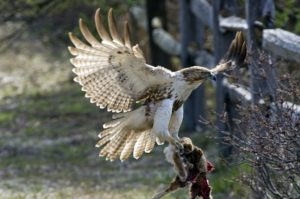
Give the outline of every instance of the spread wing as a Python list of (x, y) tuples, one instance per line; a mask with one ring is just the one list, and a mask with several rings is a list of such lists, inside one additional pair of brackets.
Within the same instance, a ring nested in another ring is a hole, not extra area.
[(143, 54), (138, 45), (132, 47), (130, 40), (128, 24), (125, 21), (124, 32), (124, 42), (119, 34), (116, 27), (114, 18), (112, 14), (112, 9), (109, 10), (108, 16), (109, 34), (105, 29), (101, 21), (100, 8), (95, 13), (95, 22), (98, 34), (103, 41), (100, 42), (93, 36), (81, 19), (79, 21), (80, 29), (83, 36), (89, 44), (83, 42), (71, 33), (69, 35), (70, 39), (75, 47), (69, 47), (69, 51), (76, 57), (70, 60), (74, 66), (73, 71), (77, 76), (74, 80), (82, 86), (82, 90), (86, 92), (86, 97), (90, 98), (91, 103), (94, 103), (101, 108), (107, 107), (107, 110), (114, 112), (130, 111), (132, 104), (136, 101), (145, 96), (151, 87), (164, 84), (170, 82), (173, 75), (171, 71), (161, 67), (154, 67), (146, 64)]
[(241, 32), (237, 32), (237, 33), (234, 40), (232, 41), (227, 54), (224, 59), (221, 60), (220, 64), (210, 70), (210, 72), (216, 73), (220, 73), (225, 71), (234, 69), (235, 67), (243, 63), (247, 53), (247, 48), (245, 38), (242, 32), (240, 31)]

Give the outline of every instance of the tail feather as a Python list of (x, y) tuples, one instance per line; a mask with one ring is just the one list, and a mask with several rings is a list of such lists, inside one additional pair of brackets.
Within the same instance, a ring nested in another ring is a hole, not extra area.
[(98, 135), (99, 138), (103, 138), (112, 134), (112, 129), (107, 129), (105, 130), (100, 132)]
[(109, 153), (110, 146), (109, 143), (107, 144), (103, 147), (99, 153), (99, 156), (102, 157), (106, 157)]
[(117, 152), (122, 146), (126, 140), (127, 136), (127, 133), (122, 130), (112, 139), (111, 139), (109, 155), (108, 157), (110, 157), (114, 156), (114, 154), (118, 155)]
[(121, 153), (120, 158), (121, 161), (123, 161), (127, 159), (131, 154), (134, 148), (136, 141), (138, 137), (139, 136), (132, 131), (130, 134), (130, 136), (128, 138), (125, 146)]
[(141, 135), (139, 136), (136, 143), (134, 147), (133, 156), (135, 159), (139, 159), (143, 153), (145, 148), (146, 143), (146, 139), (147, 133), (150, 133), (147, 131), (145, 131), (139, 134)]
[(101, 138), (111, 135), (112, 136), (116, 134), (116, 132), (120, 130), (121, 128), (121, 126), (117, 126), (114, 128), (109, 128), (104, 130), (98, 134), (98, 137)]
[(155, 145), (156, 137), (152, 132), (152, 135), (150, 131), (147, 135), (148, 136), (146, 140), (145, 148), (144, 152), (145, 150), (145, 153), (150, 153), (153, 149)]
[(133, 157), (137, 159), (141, 157), (144, 152), (150, 153), (155, 145), (156, 136), (151, 134), (151, 130), (152, 126), (146, 123), (145, 112), (145, 108), (143, 106), (133, 111), (126, 113), (118, 114), (114, 116), (114, 120), (103, 125), (104, 130), (99, 133), (100, 141), (96, 145), (96, 147), (103, 147), (100, 152), (98, 156), (104, 156), (108, 160), (114, 161), (119, 155), (121, 161), (126, 160), (133, 152)]
[(109, 135), (113, 136), (117, 135), (118, 132), (123, 129), (126, 124), (126, 121), (122, 120), (124, 121), (122, 121), (118, 123), (114, 124), (115, 125), (110, 127), (104, 128), (106, 130), (101, 131), (98, 135), (99, 138), (101, 138), (105, 137)]
[(105, 136), (107, 137), (104, 137), (98, 141), (98, 144), (97, 142), (96, 147), (100, 147), (104, 145), (110, 141), (111, 137), (109, 136)]
[(123, 118), (120, 118), (106, 123), (104, 124), (103, 125), (104, 130), (105, 129), (117, 126), (118, 125), (122, 122)]
[(107, 157), (111, 160), (109, 161), (114, 161), (120, 154), (124, 148), (125, 147), (128, 135), (129, 134), (124, 134), (126, 135), (124, 139), (123, 139), (119, 142), (118, 147), (115, 148), (115, 151), (110, 151), (109, 155)]

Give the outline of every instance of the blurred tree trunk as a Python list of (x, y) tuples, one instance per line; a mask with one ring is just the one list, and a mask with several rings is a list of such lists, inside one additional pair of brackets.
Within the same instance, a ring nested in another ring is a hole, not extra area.
[[(188, 47), (191, 42), (196, 42), (197, 44), (198, 50), (202, 50), (204, 41), (204, 24), (191, 12), (190, 7), (190, 1), (182, 0), (180, 2), (180, 24), (181, 46), (181, 62), (183, 67), (187, 67), (195, 65), (193, 59), (190, 55), (188, 51)], [(205, 89), (203, 84), (193, 92), (185, 104), (184, 109), (184, 124), (185, 130), (191, 131), (195, 131), (198, 127), (205, 128), (205, 126), (200, 124), (199, 121), (200, 117), (206, 118), (205, 109)]]
[(153, 34), (152, 36), (153, 29), (156, 27), (153, 27), (153, 19), (156, 18), (160, 21), (163, 29), (167, 30), (167, 25), (166, 27), (167, 22), (165, 6), (165, 0), (155, 1), (151, 0), (147, 0), (146, 2), (147, 20), (147, 24), (149, 36), (149, 40), (151, 55), (151, 64), (155, 66), (159, 65), (167, 67), (170, 67), (170, 59), (169, 55), (165, 52), (158, 46), (157, 46), (153, 40)]
[[(225, 0), (214, 0), (213, 3), (213, 25), (214, 47), (214, 51), (215, 63), (217, 65), (226, 52), (231, 42), (234, 37), (235, 33), (227, 31), (228, 32), (223, 33), (220, 31), (219, 20), (219, 14), (221, 10), (225, 7), (229, 10), (236, 10), (230, 6), (235, 6), (235, 4), (231, 4), (227, 5)], [(229, 127), (224, 122), (224, 118), (226, 112), (226, 114), (230, 113), (229, 117), (232, 118), (234, 112), (231, 106), (230, 99), (226, 97), (225, 88), (222, 83), (223, 79), (223, 75), (219, 74), (217, 77), (216, 100), (217, 108), (216, 106), (217, 118), (217, 124), (219, 131), (229, 131)], [(232, 148), (233, 147), (223, 144), (224, 139), (221, 139), (219, 144), (221, 149), (222, 156), (227, 157), (231, 154)], [(221, 132), (219, 134), (220, 137), (224, 137), (224, 134)], [(231, 9), (227, 8), (231, 7)]]

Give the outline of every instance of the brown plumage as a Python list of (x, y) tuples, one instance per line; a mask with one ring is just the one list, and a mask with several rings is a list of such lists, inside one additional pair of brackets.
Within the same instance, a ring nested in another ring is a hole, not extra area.
[[(101, 19), (100, 8), (95, 13), (95, 22), (97, 31), (101, 41), (95, 38), (82, 20), (79, 20), (79, 24), (80, 30), (87, 43), (83, 42), (70, 32), (69, 37), (75, 47), (69, 47), (69, 51), (75, 57), (70, 60), (74, 66), (73, 71), (77, 76), (73, 79), (81, 85), (86, 97), (90, 98), (90, 102), (95, 104), (101, 108), (105, 108), (109, 111), (120, 113), (112, 121), (103, 125), (104, 130), (99, 133), (100, 140), (96, 146), (101, 148), (99, 155), (105, 157), (109, 160), (115, 160), (118, 156), (122, 160), (126, 159), (133, 153), (134, 158), (139, 159), (144, 152), (150, 153), (155, 145), (155, 143), (162, 144), (166, 141), (181, 147), (179, 140), (178, 133), (183, 117), (183, 105), (193, 90), (203, 83), (206, 79), (213, 77), (218, 73), (233, 69), (244, 60), (246, 53), (246, 45), (242, 33), (238, 33), (229, 50), (229, 54), (223, 62), (211, 69), (199, 66), (194, 66), (173, 72), (163, 67), (156, 67), (146, 64), (143, 54), (138, 45), (132, 46), (130, 39), (130, 34), (127, 21), (124, 25), (124, 37), (120, 35), (115, 23), (111, 8), (108, 14), (108, 31), (104, 26)], [(138, 102), (140, 106), (133, 111), (133, 104)]]

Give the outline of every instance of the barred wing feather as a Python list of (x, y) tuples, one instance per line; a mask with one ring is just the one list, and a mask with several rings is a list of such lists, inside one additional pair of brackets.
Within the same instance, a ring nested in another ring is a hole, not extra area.
[(91, 103), (94, 103), (101, 108), (107, 108), (108, 111), (117, 112), (122, 112), (130, 111), (133, 103), (141, 97), (148, 97), (146, 91), (153, 86), (167, 83), (171, 81), (172, 72), (162, 67), (155, 67), (146, 64), (143, 54), (138, 45), (132, 47), (127, 23), (125, 23), (124, 30), (124, 42), (117, 30), (111, 9), (108, 15), (109, 34), (102, 24), (100, 9), (97, 9), (95, 16), (95, 20), (97, 31), (102, 41), (100, 42), (94, 37), (81, 19), (79, 22), (81, 33), (88, 43), (87, 45), (70, 32), (69, 36), (75, 47), (69, 47), (70, 54), (76, 56), (69, 61), (74, 65), (73, 72), (78, 76), (73, 79), (82, 86), (82, 90), (86, 92), (86, 97), (90, 98)]

